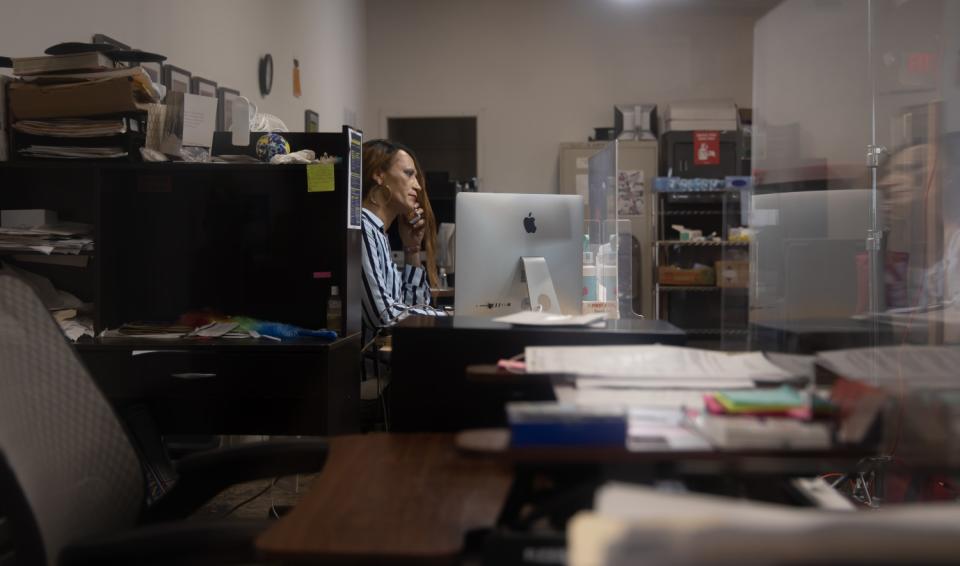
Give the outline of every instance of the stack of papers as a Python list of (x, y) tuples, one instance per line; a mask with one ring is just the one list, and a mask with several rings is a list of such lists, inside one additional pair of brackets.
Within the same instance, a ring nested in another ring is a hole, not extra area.
[(21, 155), (31, 157), (55, 158), (68, 159), (102, 159), (124, 157), (128, 155), (127, 151), (119, 147), (97, 147), (63, 146), (32, 145), (18, 151)]
[(196, 328), (188, 325), (157, 322), (136, 322), (123, 324), (119, 328), (104, 330), (100, 336), (111, 338), (119, 337), (161, 339), (202, 338), (245, 339), (254, 338), (277, 339), (270, 336), (261, 336), (258, 332), (237, 330), (238, 322), (221, 321), (223, 322), (213, 322)]
[(133, 337), (163, 339), (175, 339), (183, 337), (194, 329), (189, 326), (155, 322), (134, 322), (123, 324), (117, 329), (103, 331), (102, 336), (107, 337)]
[(0, 250), (23, 251), (34, 251), (49, 255), (53, 253), (74, 255), (93, 250), (94, 244), (92, 239), (88, 235), (92, 230), (91, 226), (78, 223), (62, 223), (56, 225), (25, 229), (17, 228), (0, 228)]
[(26, 134), (60, 137), (81, 138), (107, 136), (127, 133), (127, 127), (124, 119), (98, 119), (69, 118), (65, 119), (37, 120), (23, 120), (13, 123), (13, 129)]
[(643, 564), (817, 564), (928, 563), (947, 564), (960, 562), (960, 547), (955, 543), (960, 531), (960, 508), (954, 503), (903, 504), (872, 513), (839, 512), (810, 508), (792, 507), (693, 493), (668, 493), (637, 485), (610, 483), (597, 491), (593, 511), (577, 513), (568, 524), (568, 565), (577, 566), (636, 564), (641, 556)]
[(753, 417), (716, 415), (705, 413), (696, 417), (694, 421), (697, 430), (716, 448), (726, 449), (802, 450), (825, 449), (832, 445), (831, 429), (827, 424), (819, 422), (806, 422), (790, 419), (757, 418)]
[(751, 388), (758, 382), (772, 382), (779, 383), (797, 379), (796, 375), (770, 362), (761, 352), (729, 353), (674, 346), (654, 345), (635, 346), (597, 346), (529, 347), (525, 349), (527, 373), (572, 374), (578, 376), (577, 386), (581, 387), (664, 388)]
[(520, 312), (495, 318), (492, 321), (524, 326), (588, 326), (603, 321), (606, 317), (606, 313), (593, 313), (581, 315), (567, 315), (544, 312), (532, 311), (522, 311)]
[(960, 346), (923, 346), (905, 345), (899, 346), (871, 347), (828, 351), (817, 354), (816, 359), (817, 366), (838, 376), (886, 387), (905, 385), (913, 389), (932, 388), (952, 389), (960, 387), (960, 374), (957, 370), (960, 365)]

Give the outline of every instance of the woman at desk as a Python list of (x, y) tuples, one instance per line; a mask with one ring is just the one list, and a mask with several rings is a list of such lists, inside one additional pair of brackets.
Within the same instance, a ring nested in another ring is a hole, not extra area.
[[(418, 162), (410, 149), (387, 140), (372, 140), (363, 144), (363, 189), (362, 232), (363, 245), (362, 262), (364, 291), (362, 295), (363, 318), (365, 339), (369, 339), (372, 329), (390, 325), (406, 312), (437, 316), (446, 313), (430, 306), (430, 286), (438, 286), (435, 253), (436, 224), (425, 189), (425, 182)], [(404, 263), (402, 271), (392, 262), (389, 242), (386, 232), (396, 219), (403, 247)], [(426, 266), (421, 259), (421, 249), (426, 250)]]

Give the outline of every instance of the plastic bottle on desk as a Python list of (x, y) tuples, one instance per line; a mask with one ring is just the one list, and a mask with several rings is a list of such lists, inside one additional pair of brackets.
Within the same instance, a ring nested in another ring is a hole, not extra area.
[(330, 295), (327, 302), (326, 311), (326, 327), (331, 330), (335, 330), (339, 334), (342, 330), (342, 304), (339, 294), (339, 290), (337, 286), (331, 286)]

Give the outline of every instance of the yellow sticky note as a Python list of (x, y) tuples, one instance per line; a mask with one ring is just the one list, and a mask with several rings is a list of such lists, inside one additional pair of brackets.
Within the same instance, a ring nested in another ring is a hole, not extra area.
[(332, 192), (335, 188), (335, 183), (334, 164), (313, 163), (307, 165), (307, 188), (308, 192)]

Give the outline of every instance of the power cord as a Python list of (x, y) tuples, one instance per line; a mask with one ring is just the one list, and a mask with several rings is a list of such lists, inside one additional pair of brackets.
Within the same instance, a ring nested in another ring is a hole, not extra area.
[(275, 477), (266, 487), (259, 492), (245, 500), (237, 504), (222, 515), (222, 518), (226, 518), (239, 509), (262, 496), (272, 489), (279, 479), (279, 477)]
[[(274, 491), (270, 490), (270, 506), (268, 514), (272, 517), (277, 519), (281, 518), (281, 514), (278, 510), (274, 495)], [(298, 473), (294, 475), (294, 494), (299, 494), (300, 482), (300, 474)], [(290, 508), (292, 506), (286, 505), (281, 505), (285, 510)], [(295, 438), (302, 438), (299, 435)]]

